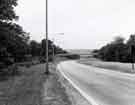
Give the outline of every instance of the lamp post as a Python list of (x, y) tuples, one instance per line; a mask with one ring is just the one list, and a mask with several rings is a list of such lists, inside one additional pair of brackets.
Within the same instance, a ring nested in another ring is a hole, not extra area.
[[(48, 75), (51, 72), (49, 71), (49, 57), (48, 57), (49, 56), (49, 46), (48, 46), (48, 0), (46, 0), (46, 71), (45, 71), (45, 74), (47, 74)], [(63, 34), (63, 33), (59, 33), (59, 34)], [(53, 51), (53, 54), (54, 54), (54, 51)], [(54, 49), (53, 49), (54, 50)]]
[(49, 65), (48, 60), (48, 0), (46, 0), (46, 69), (45, 74), (47, 74), (48, 76), (49, 72), (49, 67), (48, 63)]

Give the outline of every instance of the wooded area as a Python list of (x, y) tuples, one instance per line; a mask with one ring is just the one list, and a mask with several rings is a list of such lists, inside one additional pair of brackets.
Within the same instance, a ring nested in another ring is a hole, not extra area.
[[(16, 23), (18, 22), (16, 22), (19, 18), (19, 16), (17, 16), (14, 9), (18, 4), (17, 5), (17, 0), (0, 0), (0, 68), (6, 68), (9, 66), (19, 62), (24, 62), (31, 61), (35, 58), (42, 62), (45, 62), (46, 46), (46, 39), (42, 39), (41, 42), (38, 42), (34, 40), (30, 40), (30, 33), (25, 32), (23, 29), (23, 27)], [(54, 54), (63, 53), (67, 53), (63, 49), (58, 46), (57, 46), (50, 40), (48, 40), (49, 44), (49, 60), (52, 60), (52, 55), (54, 51)]]
[(131, 62), (129, 63), (133, 62), (131, 63), (135, 62), (135, 35), (130, 35), (129, 39), (125, 41), (124, 38), (119, 36), (115, 38), (112, 42), (102, 47), (101, 49), (93, 51), (97, 54), (95, 56), (105, 61), (110, 61), (125, 62)]

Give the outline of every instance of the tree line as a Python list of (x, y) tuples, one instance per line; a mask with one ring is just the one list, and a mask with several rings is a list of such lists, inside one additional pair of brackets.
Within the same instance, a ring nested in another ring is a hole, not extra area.
[[(21, 26), (15, 22), (13, 21), (17, 21), (19, 18), (19, 16), (17, 16), (14, 9), (17, 5), (17, 0), (0, 0), (0, 63), (4, 63), (5, 65), (9, 65), (15, 62), (19, 62), (26, 61), (28, 57), (34, 57), (38, 56), (43, 57), (45, 58), (46, 48), (46, 39), (44, 39), (40, 42), (36, 42), (35, 40), (30, 40), (30, 38), (29, 33), (25, 32)], [(51, 40), (48, 40), (49, 44), (49, 54), (51, 57), (52, 53), (52, 46), (54, 49), (54, 53), (63, 53), (67, 52), (65, 51), (61, 48), (60, 47), (55, 45)]]
[(100, 60), (109, 61), (124, 62), (130, 62), (130, 63), (135, 61), (134, 59), (135, 57), (135, 35), (133, 34), (134, 35), (130, 35), (129, 40), (128, 38), (125, 42), (125, 39), (123, 37), (119, 36), (115, 37), (113, 41), (104, 46), (98, 50), (94, 50), (94, 52), (95, 54), (96, 52), (95, 57), (102, 59)]

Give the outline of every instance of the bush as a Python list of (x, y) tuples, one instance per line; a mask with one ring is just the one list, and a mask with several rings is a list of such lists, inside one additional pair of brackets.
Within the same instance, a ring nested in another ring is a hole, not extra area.
[(9, 57), (7, 59), (6, 57), (3, 61), (7, 66), (12, 65), (14, 63), (14, 59)]
[(14, 65), (8, 67), (8, 71), (9, 75), (17, 75), (19, 73), (18, 68), (18, 66), (14, 64)]
[(8, 67), (4, 64), (6, 63), (0, 62), (0, 69), (1, 69)]
[(109, 44), (105, 46), (104, 46), (99, 50), (97, 54), (99, 54), (95, 56), (99, 58), (102, 60), (106, 61), (110, 61), (125, 62), (131, 62), (132, 57), (131, 56), (129, 46), (128, 46), (125, 44)]
[(8, 68), (4, 68), (0, 70), (0, 76), (2, 77), (7, 76), (18, 75), (19, 71), (18, 70), (18, 66), (17, 65), (13, 65), (11, 66), (6, 67)]
[(43, 57), (40, 57), (39, 59), (40, 63), (45, 63), (46, 61), (47, 60)]
[[(46, 58), (44, 57), (40, 57), (39, 60), (40, 63), (46, 63)], [(49, 62), (52, 62), (53, 60), (53, 56), (49, 56), (48, 59)]]
[(76, 54), (71, 54), (64, 56), (69, 59), (80, 59), (80, 55)]

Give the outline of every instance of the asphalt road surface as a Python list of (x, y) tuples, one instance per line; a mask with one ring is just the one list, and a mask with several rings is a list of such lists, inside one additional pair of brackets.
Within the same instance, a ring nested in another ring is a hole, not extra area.
[(82, 91), (88, 96), (85, 97), (90, 96), (91, 98), (91, 100), (93, 100), (95, 105), (135, 105), (135, 75), (131, 74), (122, 73), (114, 71), (102, 69), (94, 67), (88, 66), (81, 64), (78, 63), (74, 61), (64, 61), (66, 62), (62, 62), (58, 65), (58, 69), (68, 78)]

